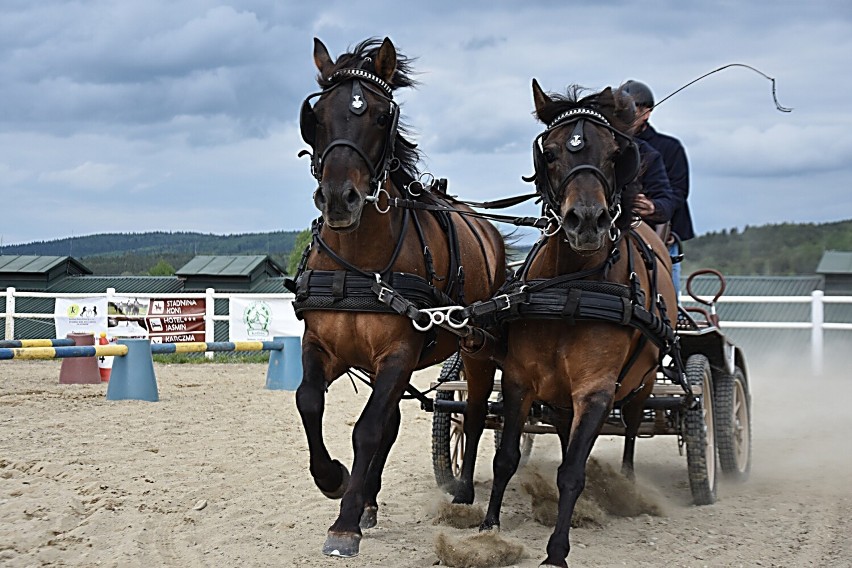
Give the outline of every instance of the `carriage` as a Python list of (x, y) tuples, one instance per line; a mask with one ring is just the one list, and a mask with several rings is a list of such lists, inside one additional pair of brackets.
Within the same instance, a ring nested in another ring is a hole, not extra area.
[[(647, 438), (663, 435), (677, 437), (678, 449), (686, 455), (690, 490), (696, 506), (715, 503), (719, 474), (727, 480), (744, 481), (749, 475), (751, 464), (751, 402), (747, 365), (744, 352), (725, 335), (716, 312), (716, 303), (726, 289), (723, 275), (713, 269), (702, 269), (691, 274), (685, 286), (693, 302), (679, 308), (676, 332), (678, 336), (687, 378), (698, 403), (692, 407), (688, 405), (682, 388), (658, 371), (651, 396), (645, 402), (639, 436)], [(466, 448), (463, 424), (467, 393), (464, 366), (457, 353), (443, 364), (439, 377), (431, 386), (435, 393), (434, 402), (423, 407), (433, 412), (432, 431), (432, 460), (437, 485), (451, 490), (457, 481)], [(549, 410), (546, 404), (535, 402), (523, 430), (520, 446), (522, 464), (528, 461), (537, 435), (556, 433), (556, 428), (549, 421)], [(494, 384), (494, 395), (488, 404), (486, 427), (494, 431), (495, 447), (500, 445), (503, 420), (499, 378)], [(718, 291), (711, 299), (693, 293), (692, 285), (695, 278), (707, 274), (718, 278)], [(600, 431), (601, 435), (624, 436), (625, 428), (620, 408), (616, 404)]]

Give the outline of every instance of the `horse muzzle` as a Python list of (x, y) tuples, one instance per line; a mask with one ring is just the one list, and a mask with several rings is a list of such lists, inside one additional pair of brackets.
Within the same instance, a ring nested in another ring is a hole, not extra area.
[(571, 248), (580, 253), (591, 253), (601, 249), (605, 245), (612, 219), (607, 210), (599, 205), (578, 205), (570, 208), (564, 216), (562, 225), (563, 231)]
[(315, 206), (320, 210), (327, 226), (335, 231), (346, 232), (354, 230), (358, 227), (365, 202), (363, 194), (357, 190), (353, 184), (347, 182), (340, 186), (332, 187), (321, 183), (314, 195)]

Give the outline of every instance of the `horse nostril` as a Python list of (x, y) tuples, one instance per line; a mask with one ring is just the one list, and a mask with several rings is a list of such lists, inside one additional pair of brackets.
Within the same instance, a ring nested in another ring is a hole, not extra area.
[(581, 223), (581, 219), (574, 207), (568, 211), (563, 221), (563, 225), (564, 227), (575, 231), (579, 229)]
[(360, 203), (361, 197), (357, 190), (352, 187), (345, 192), (344, 197), (346, 203), (350, 206), (354, 206)]
[(608, 229), (610, 222), (610, 217), (604, 209), (600, 209), (598, 213), (596, 221), (596, 225), (599, 230), (603, 230)]

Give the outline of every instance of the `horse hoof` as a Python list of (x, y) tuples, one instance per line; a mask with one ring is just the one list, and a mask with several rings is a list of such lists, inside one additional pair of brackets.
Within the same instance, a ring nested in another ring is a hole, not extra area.
[(330, 499), (340, 499), (346, 491), (350, 477), (350, 472), (343, 464), (336, 460), (333, 461), (339, 466), (341, 473), (341, 481), (338, 487), (334, 490), (328, 491), (318, 486), (323, 495)]
[(500, 531), (500, 525), (491, 523), (486, 521), (483, 521), (479, 528), (479, 533), (488, 532), (495, 534), (498, 534)]
[(322, 550), (323, 555), (348, 558), (357, 556), (359, 553), (359, 547), (361, 535), (350, 533), (330, 533), (328, 535)]
[(359, 525), (361, 529), (369, 529), (375, 527), (377, 524), (377, 516), (378, 506), (365, 506), (361, 516)]
[(564, 561), (559, 563), (555, 563), (549, 562), (546, 560), (538, 566), (541, 566), (539, 567), (564, 568), (568, 568), (568, 564)]

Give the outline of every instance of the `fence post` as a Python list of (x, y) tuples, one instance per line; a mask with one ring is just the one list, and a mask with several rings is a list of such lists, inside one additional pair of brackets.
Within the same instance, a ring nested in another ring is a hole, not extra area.
[(7, 287), (6, 291), (5, 322), (5, 340), (13, 340), (15, 331), (14, 330), (15, 300), (15, 287)]
[[(205, 291), (205, 341), (209, 343), (215, 341), (215, 321), (213, 316), (215, 315), (215, 299), (214, 297), (215, 289), (211, 288), (207, 288)], [(215, 357), (213, 352), (208, 351), (204, 353), (205, 358), (212, 360)]]
[(823, 341), (824, 305), (823, 300), (824, 292), (821, 290), (814, 290), (811, 295), (811, 316), (812, 322), (811, 345), (811, 366), (814, 376), (821, 376), (823, 373), (823, 364), (824, 348)]
[[(116, 289), (112, 287), (108, 287), (106, 290), (107, 310), (107, 314), (109, 317), (109, 310), (110, 304), (115, 304)], [(106, 332), (109, 333), (109, 320), (108, 318)]]

